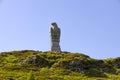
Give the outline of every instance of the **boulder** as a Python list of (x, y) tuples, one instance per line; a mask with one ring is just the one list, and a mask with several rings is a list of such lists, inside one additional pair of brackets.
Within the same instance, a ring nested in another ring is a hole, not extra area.
[(37, 55), (33, 56), (32, 56), (24, 60), (24, 64), (25, 63), (32, 65), (39, 66), (40, 67), (44, 67), (48, 65), (48, 61), (42, 57), (41, 57)]

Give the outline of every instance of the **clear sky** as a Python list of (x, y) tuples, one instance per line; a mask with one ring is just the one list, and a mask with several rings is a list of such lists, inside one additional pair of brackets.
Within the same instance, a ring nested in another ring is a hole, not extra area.
[(120, 57), (120, 0), (0, 0), (0, 52), (18, 50), (23, 50), (27, 49), (31, 50), (48, 51), (50, 50), (50, 45), (49, 30), (52, 22), (56, 22), (61, 29), (62, 30), (60, 46), (63, 51), (77, 52), (86, 54), (93, 58), (100, 59), (108, 58), (112, 57), (112, 58), (116, 57)]

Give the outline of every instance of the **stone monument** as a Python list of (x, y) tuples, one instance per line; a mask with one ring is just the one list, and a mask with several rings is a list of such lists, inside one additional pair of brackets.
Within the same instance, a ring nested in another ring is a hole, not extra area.
[(60, 37), (61, 33), (60, 29), (54, 21), (53, 23), (51, 23), (50, 33), (51, 45), (51, 51), (54, 52), (61, 52), (61, 49), (59, 44), (60, 42)]

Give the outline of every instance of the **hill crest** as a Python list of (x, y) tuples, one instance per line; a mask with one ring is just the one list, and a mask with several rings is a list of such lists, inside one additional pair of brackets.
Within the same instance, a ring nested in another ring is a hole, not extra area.
[[(10, 77), (9, 74), (10, 74), (12, 79), (18, 79), (18, 75), (20, 79), (21, 80), (27, 79), (27, 76), (23, 76), (24, 72), (27, 74), (32, 72), (36, 78), (38, 80), (42, 79), (42, 78), (46, 80), (46, 79), (51, 78), (51, 80), (53, 80), (55, 77), (59, 79), (64, 80), (68, 80), (69, 78), (68, 79), (64, 79), (66, 75), (67, 76), (71, 77), (71, 75), (75, 78), (83, 78), (84, 80), (88, 78), (94, 80), (94, 78), (99, 78), (108, 79), (112, 77), (110, 75), (114, 76), (120, 79), (120, 77), (118, 77), (120, 74), (120, 57), (116, 58), (112, 58), (100, 60), (95, 59), (91, 58), (88, 56), (84, 54), (80, 53), (61, 52), (46, 52), (30, 50), (20, 50), (22, 51), (18, 51), (4, 52), (0, 53), (0, 72), (2, 76), (0, 76), (0, 79), (3, 79), (7, 77), (9, 78)], [(49, 73), (49, 75), (48, 77), (44, 77), (48, 75), (47, 73)], [(11, 72), (12, 74), (8, 73)], [(17, 75), (12, 75), (15, 74)], [(43, 75), (45, 76), (40, 76)], [(78, 79), (73, 79), (76, 80)], [(17, 73), (15, 72), (19, 72)], [(4, 73), (5, 75), (3, 75)], [(49, 72), (46, 72), (47, 71)], [(6, 71), (6, 74), (5, 73)], [(59, 77), (60, 76), (62, 77)]]

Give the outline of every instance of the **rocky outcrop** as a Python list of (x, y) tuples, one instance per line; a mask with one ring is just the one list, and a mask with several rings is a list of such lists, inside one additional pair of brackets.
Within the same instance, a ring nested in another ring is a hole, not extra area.
[[(86, 59), (72, 59), (70, 60), (62, 60), (59, 62), (57, 63), (59, 64), (55, 64), (55, 67), (60, 67), (71, 70), (72, 71), (78, 72), (82, 74), (91, 76), (96, 75), (96, 78), (99, 74), (99, 76), (103, 77), (107, 76), (103, 73), (105, 72), (110, 73), (114, 73), (114, 75), (116, 71), (113, 66), (112, 68), (110, 65), (106, 65), (103, 60), (99, 60), (91, 59), (92, 60)], [(92, 72), (93, 75), (91, 75)]]
[(89, 65), (90, 64), (88, 64), (83, 60), (77, 59), (73, 59), (75, 60), (70, 60), (66, 61), (68, 60), (64, 60), (60, 62), (59, 61), (59, 66), (62, 67), (69, 69), (73, 71), (74, 71), (78, 72), (83, 73), (90, 68)]
[(23, 63), (27, 63), (28, 64), (37, 66), (42, 67), (46, 67), (44, 66), (48, 65), (48, 61), (42, 57), (41, 57), (37, 55), (33, 56), (32, 56), (24, 60)]

